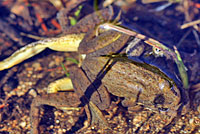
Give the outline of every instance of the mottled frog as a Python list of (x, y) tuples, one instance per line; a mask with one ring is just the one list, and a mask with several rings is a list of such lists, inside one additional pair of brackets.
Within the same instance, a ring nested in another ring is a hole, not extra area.
[[(99, 33), (95, 36), (96, 29), (91, 29), (91, 31), (86, 34), (80, 44), (78, 51), (81, 54), (86, 54), (86, 57), (82, 63), (81, 68), (75, 67), (70, 68), (70, 77), (72, 81), (74, 88), (75, 92), (81, 100), (81, 102), (85, 105), (89, 104), (90, 111), (92, 114), (92, 120), (96, 120), (93, 118), (102, 118), (101, 114), (98, 110), (98, 108), (103, 110), (109, 107), (110, 103), (109, 93), (110, 93), (116, 96), (123, 97), (122, 105), (126, 107), (132, 107), (136, 105), (141, 105), (156, 112), (163, 112), (170, 116), (174, 117), (178, 108), (180, 101), (180, 93), (178, 89), (174, 83), (170, 81), (165, 74), (155, 67), (142, 63), (140, 63), (127, 59), (127, 57), (113, 56), (116, 54), (120, 54), (126, 52), (123, 50), (127, 47), (130, 36), (119, 32), (110, 30)], [(59, 97), (57, 96), (50, 99), (55, 101), (47, 102), (50, 97), (46, 97), (42, 99), (44, 97), (39, 97), (39, 100), (45, 102), (45, 104), (50, 104), (56, 106), (58, 102), (67, 106), (71, 106), (69, 99), (63, 99), (58, 101)], [(37, 97), (32, 106), (32, 110), (42, 104), (41, 102), (37, 105)], [(32, 126), (38, 126), (38, 118), (36, 122)], [(34, 131), (33, 132), (37, 133), (37, 127), (33, 127)], [(38, 117), (33, 111), (33, 117)], [(80, 103), (74, 103), (73, 107), (76, 106)], [(94, 105), (98, 106), (97, 110)], [(94, 113), (95, 110), (99, 112)], [(66, 93), (61, 95), (67, 95)], [(101, 120), (105, 121), (104, 119)]]

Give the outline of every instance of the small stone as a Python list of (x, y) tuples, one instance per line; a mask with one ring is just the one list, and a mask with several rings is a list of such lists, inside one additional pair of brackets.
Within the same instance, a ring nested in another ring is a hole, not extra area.
[(67, 130), (66, 129), (62, 129), (63, 133), (66, 133)]
[(50, 125), (50, 129), (53, 129), (54, 127), (54, 125)]
[(34, 97), (38, 96), (37, 95), (36, 91), (34, 89), (30, 89), (29, 94), (30, 95)]
[(194, 119), (190, 119), (189, 122), (191, 125), (194, 121)]
[(94, 130), (95, 128), (96, 127), (92, 127), (90, 128)]
[(41, 68), (42, 68), (40, 63), (36, 62), (37, 63), (33, 63), (32, 67), (36, 70), (41, 70)]
[(56, 120), (56, 123), (59, 124), (61, 122), (58, 120)]
[(58, 132), (58, 134), (63, 134), (62, 128), (61, 130), (59, 127)]
[(55, 66), (55, 61), (51, 61), (49, 64), (50, 69), (51, 68)]
[(20, 86), (23, 88), (25, 88), (27, 86), (23, 84), (23, 85)]
[(26, 122), (24, 121), (19, 124), (22, 128), (25, 128), (26, 124)]
[(59, 116), (60, 115), (59, 111), (55, 111), (54, 114), (55, 116)]

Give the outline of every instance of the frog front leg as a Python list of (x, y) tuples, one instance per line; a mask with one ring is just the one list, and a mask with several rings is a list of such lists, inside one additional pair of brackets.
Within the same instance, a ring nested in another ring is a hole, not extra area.
[[(77, 93), (80, 98), (80, 99), (84, 104), (86, 108), (89, 107), (89, 114), (86, 110), (87, 113), (88, 119), (91, 113), (92, 119), (92, 124), (97, 124), (97, 123), (102, 127), (109, 127), (109, 126), (100, 110), (99, 109), (103, 110), (109, 107), (110, 103), (110, 99), (109, 94), (104, 86), (97, 82), (99, 82), (100, 81), (93, 82), (89, 79), (81, 69), (77, 67), (74, 67), (70, 68), (70, 77), (72, 80), (73, 85), (76, 93)], [(100, 85), (99, 86), (99, 87), (96, 86)]]

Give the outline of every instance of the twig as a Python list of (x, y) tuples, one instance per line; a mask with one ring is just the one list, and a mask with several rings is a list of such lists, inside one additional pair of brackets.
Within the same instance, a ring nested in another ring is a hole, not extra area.
[(198, 45), (200, 46), (200, 41), (199, 36), (197, 32), (198, 31), (192, 30), (194, 36)]
[(179, 28), (183, 29), (196, 25), (200, 23), (200, 19), (194, 21), (187, 23), (186, 23), (180, 26), (182, 27)]
[(181, 44), (190, 33), (191, 33), (192, 29), (190, 28), (181, 38), (177, 44), (177, 46), (176, 44), (177, 48), (179, 48)]

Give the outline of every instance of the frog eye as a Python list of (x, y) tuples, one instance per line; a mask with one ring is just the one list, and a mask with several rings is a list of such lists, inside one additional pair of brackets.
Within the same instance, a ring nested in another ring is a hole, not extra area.
[(155, 48), (155, 52), (159, 53), (160, 51), (161, 53), (161, 50), (157, 48)]
[(155, 105), (160, 104), (164, 104), (165, 100), (165, 98), (163, 94), (160, 94), (156, 96), (153, 102), (154, 102)]
[(164, 54), (163, 51), (158, 48), (154, 47), (153, 46), (153, 51), (157, 56), (161, 56), (161, 58)]

